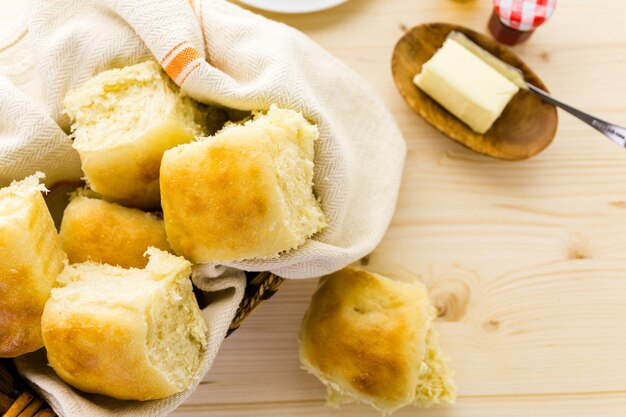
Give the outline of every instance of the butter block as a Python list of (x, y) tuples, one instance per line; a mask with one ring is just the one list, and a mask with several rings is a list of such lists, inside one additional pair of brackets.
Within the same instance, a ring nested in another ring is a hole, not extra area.
[(416, 75), (413, 81), (423, 91), (476, 132), (482, 134), (489, 130), (509, 102), (519, 89), (516, 85), (454, 39), (448, 38), (430, 60), (424, 64), (420, 73)]

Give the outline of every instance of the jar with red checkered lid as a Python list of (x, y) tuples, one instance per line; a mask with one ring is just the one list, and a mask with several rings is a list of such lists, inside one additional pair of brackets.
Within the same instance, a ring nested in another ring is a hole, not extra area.
[(494, 37), (500, 42), (509, 45), (514, 45), (523, 42), (529, 38), (535, 29), (547, 21), (552, 15), (556, 6), (556, 0), (494, 0), (494, 10), (489, 23), (489, 28)]

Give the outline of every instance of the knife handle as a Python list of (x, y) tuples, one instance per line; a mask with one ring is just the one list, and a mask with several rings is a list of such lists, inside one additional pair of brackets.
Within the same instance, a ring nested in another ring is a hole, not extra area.
[(622, 147), (626, 147), (626, 130), (624, 127), (618, 126), (597, 118), (589, 114), (568, 105), (558, 100), (546, 92), (539, 88), (530, 84), (527, 84), (529, 90), (540, 97), (545, 101), (554, 105), (564, 110), (588, 124), (605, 135), (615, 143)]

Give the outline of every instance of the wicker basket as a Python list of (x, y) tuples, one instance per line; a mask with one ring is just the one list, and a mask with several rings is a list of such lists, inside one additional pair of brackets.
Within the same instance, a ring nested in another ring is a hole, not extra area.
[[(28, 389), (27, 385), (19, 377), (11, 360), (0, 360), (0, 412), (3, 417), (50, 417), (55, 415), (43, 399)], [(238, 329), (244, 319), (250, 315), (263, 301), (268, 299), (276, 292), (284, 279), (267, 272), (261, 273), (247, 273), (247, 284), (244, 297), (230, 326), (228, 334)]]

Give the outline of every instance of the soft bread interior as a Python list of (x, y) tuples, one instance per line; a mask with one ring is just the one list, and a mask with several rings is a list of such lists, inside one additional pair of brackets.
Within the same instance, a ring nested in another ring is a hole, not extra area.
[(191, 385), (197, 373), (201, 366), (203, 353), (207, 346), (206, 331), (206, 325), (199, 313), (193, 293), (191, 283), (188, 278), (191, 271), (188, 266), (184, 266), (179, 263), (178, 258), (165, 254), (152, 248), (147, 251), (151, 258), (145, 269), (156, 276), (171, 269), (172, 281), (167, 287), (163, 287), (155, 294), (155, 298), (146, 314), (148, 329), (147, 339), (149, 358), (152, 365), (160, 370), (172, 384), (176, 387), (176, 391), (181, 391)]
[(326, 219), (313, 192), (314, 143), (319, 135), (317, 126), (310, 123), (299, 113), (272, 106), (267, 115), (266, 121), (283, 129), (287, 134), (288, 142), (277, 141), (274, 159), (278, 181), (282, 194), (289, 224), (293, 234), (300, 237), (304, 240), (327, 226)]
[(141, 138), (144, 133), (154, 126), (155, 121), (162, 121), (167, 114), (171, 119), (181, 121), (183, 125), (187, 126), (197, 135), (203, 132), (197, 121), (202, 117), (195, 102), (183, 95), (155, 61), (147, 61), (139, 64), (102, 72), (89, 80), (80, 88), (70, 91), (64, 99), (65, 112), (73, 122), (71, 127), (74, 139), (74, 148), (81, 150), (97, 150), (117, 147)]
[(452, 379), (451, 372), (448, 367), (444, 356), (440, 348), (438, 334), (435, 328), (431, 326), (427, 331), (426, 340), (426, 352), (424, 360), (419, 366), (420, 371), (415, 400), (416, 405), (427, 408), (439, 405), (450, 404), (454, 404), (456, 397), (456, 388)]

